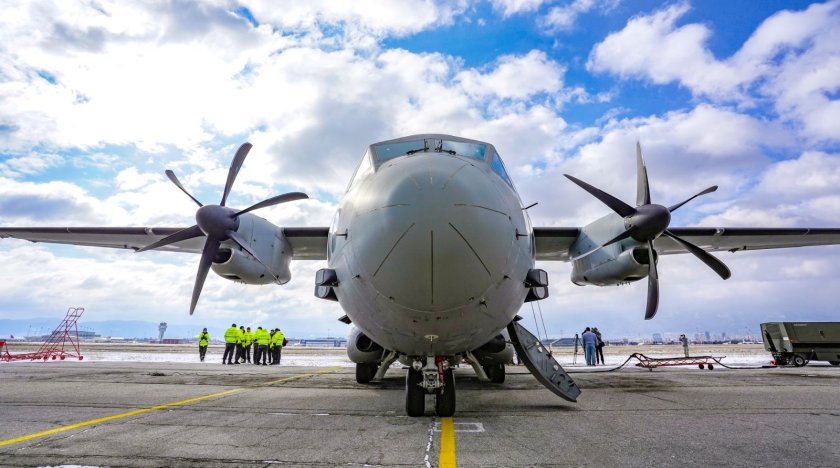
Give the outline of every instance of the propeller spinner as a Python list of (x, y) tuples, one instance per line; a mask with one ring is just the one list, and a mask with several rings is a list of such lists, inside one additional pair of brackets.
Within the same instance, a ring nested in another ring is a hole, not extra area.
[(198, 300), (211, 265), (223, 241), (232, 241), (254, 258), (276, 277), (268, 265), (251, 248), (247, 240), (237, 232), (239, 225), (239, 216), (252, 211), (286, 202), (309, 198), (305, 193), (292, 192), (269, 198), (242, 210), (236, 210), (225, 206), (233, 184), (244, 161), (252, 146), (250, 143), (244, 143), (238, 149), (231, 164), (220, 205), (204, 205), (189, 193), (171, 170), (166, 170), (167, 177), (199, 206), (196, 215), (196, 225), (184, 229), (140, 249), (136, 252), (151, 250), (189, 239), (203, 236), (207, 237), (202, 251), (191, 300), (190, 315), (194, 313)]
[(658, 308), (659, 294), (658, 276), (655, 258), (654, 240), (663, 235), (670, 238), (707, 265), (725, 280), (731, 276), (731, 272), (725, 264), (699, 247), (677, 236), (668, 230), (672, 212), (697, 197), (717, 190), (718, 186), (712, 186), (677, 204), (668, 207), (651, 203), (647, 173), (640, 145), (637, 141), (636, 149), (637, 163), (637, 207), (633, 207), (607, 193), (568, 174), (563, 174), (570, 180), (585, 190), (625, 219), (625, 231), (585, 255), (624, 239), (630, 238), (646, 244), (649, 252), (648, 294), (645, 316), (646, 321), (653, 318)]

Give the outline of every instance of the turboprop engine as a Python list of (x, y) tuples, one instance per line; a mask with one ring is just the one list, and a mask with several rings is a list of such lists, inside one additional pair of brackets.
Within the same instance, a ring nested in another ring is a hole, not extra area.
[(347, 351), (349, 359), (353, 362), (359, 364), (371, 364), (380, 362), (383, 355), (383, 347), (372, 340), (360, 330), (356, 327), (352, 327), (347, 340)]
[(248, 284), (267, 284), (274, 283), (283, 284), (289, 281), (291, 277), (289, 266), (291, 259), (291, 248), (280, 229), (261, 218), (246, 215), (240, 218), (238, 233), (241, 237), (249, 242), (249, 248), (266, 261), (262, 263), (249, 253), (241, 249), (235, 244), (223, 243), (214, 259), (211, 267), (214, 272), (225, 279)]

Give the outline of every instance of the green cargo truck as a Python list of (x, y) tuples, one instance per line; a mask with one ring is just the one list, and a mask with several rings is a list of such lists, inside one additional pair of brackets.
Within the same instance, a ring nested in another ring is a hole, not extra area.
[(760, 324), (765, 349), (771, 352), (778, 365), (786, 365), (791, 364), (798, 367), (806, 365), (810, 360), (826, 361), (835, 366), (840, 365), (840, 322), (773, 322)]

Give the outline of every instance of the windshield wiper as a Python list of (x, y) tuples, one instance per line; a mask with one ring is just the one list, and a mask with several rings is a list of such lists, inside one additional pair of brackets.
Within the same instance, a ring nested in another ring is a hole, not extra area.
[(411, 155), (419, 152), (423, 152), (428, 150), (429, 149), (425, 146), (422, 148), (410, 150), (405, 153), (407, 155)]

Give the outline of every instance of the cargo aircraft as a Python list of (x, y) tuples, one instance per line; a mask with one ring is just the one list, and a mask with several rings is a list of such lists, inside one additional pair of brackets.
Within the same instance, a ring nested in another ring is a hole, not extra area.
[(40, 242), (116, 248), (201, 253), (190, 308), (194, 312), (209, 269), (225, 279), (250, 284), (288, 283), (291, 260), (327, 260), (327, 267), (318, 271), (313, 285), (316, 298), (337, 301), (345, 314), (340, 320), (352, 325), (346, 352), (356, 365), (356, 380), (363, 384), (382, 377), (397, 359), (406, 366), (405, 407), (408, 416), (424, 415), (426, 395), (433, 395), (436, 415), (451, 416), (455, 410), (454, 368), (466, 360), (482, 381), (504, 382), (506, 364), (512, 360), (514, 350), (537, 379), (558, 396), (574, 402), (581, 391), (535, 336), (517, 323), (517, 313), (525, 302), (547, 299), (549, 282), (545, 271), (535, 268), (535, 261), (571, 261), (571, 282), (580, 285), (613, 285), (647, 279), (648, 289), (645, 319), (653, 319), (659, 302), (657, 264), (661, 255), (689, 252), (726, 280), (731, 271), (709, 251), (730, 251), (840, 244), (840, 229), (687, 227), (670, 227), (671, 213), (698, 196), (717, 190), (712, 185), (686, 200), (667, 207), (652, 202), (641, 149), (637, 142), (637, 194), (634, 206), (568, 174), (567, 178), (609, 207), (612, 212), (582, 227), (534, 227), (496, 148), (489, 143), (442, 134), (421, 134), (370, 144), (351, 179), (330, 227), (279, 227), (251, 212), (266, 207), (308, 197), (296, 192), (276, 196), (241, 210), (226, 205), (233, 183), (252, 145), (244, 143), (234, 156), (219, 205), (204, 205), (186, 190), (172, 171), (165, 171), (169, 179), (198, 205), (195, 225), (184, 228), (136, 227), (0, 227), (0, 236)]

